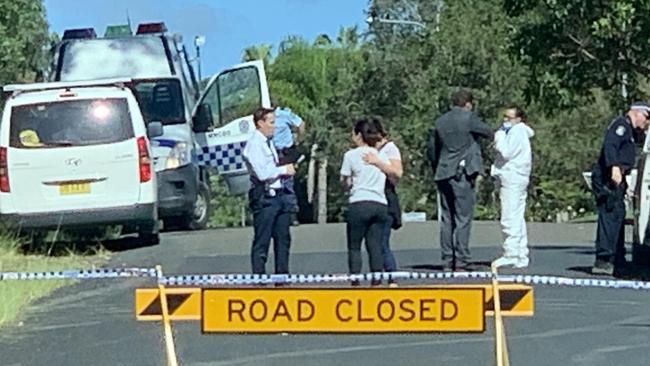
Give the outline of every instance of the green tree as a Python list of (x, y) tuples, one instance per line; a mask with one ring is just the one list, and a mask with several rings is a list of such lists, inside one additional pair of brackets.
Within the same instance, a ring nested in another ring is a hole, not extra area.
[(48, 32), (48, 25), (45, 19), (45, 10), (41, 0), (0, 0), (0, 84), (33, 81), (41, 72), (47, 63), (47, 53), (45, 47), (49, 46), (50, 36)]
[(261, 45), (247, 47), (243, 52), (242, 57), (242, 61), (247, 62), (247, 61), (260, 60), (264, 61), (267, 65), (271, 59), (271, 55), (272, 45), (266, 44), (259, 44)]
[[(435, 207), (435, 190), (429, 166), (424, 155), (425, 138), (435, 119), (449, 109), (449, 94), (461, 87), (472, 88), (478, 102), (478, 111), (487, 122), (497, 125), (500, 113), (505, 104), (522, 100), (521, 90), (526, 84), (526, 70), (510, 53), (512, 35), (506, 14), (501, 9), (502, 3), (498, 0), (479, 1), (461, 0), (446, 3), (441, 14), (437, 3), (432, 1), (390, 1), (376, 0), (371, 6), (377, 14), (393, 19), (422, 20), (427, 26), (426, 30), (408, 25), (372, 22), (371, 31), (371, 51), (369, 55), (370, 65), (363, 89), (369, 92), (365, 95), (370, 111), (384, 117), (394, 138), (400, 143), (405, 161), (405, 176), (398, 187), (405, 210), (425, 210), (432, 214)], [(479, 191), (479, 203), (486, 207), (494, 208), (491, 186), (481, 184)], [(487, 164), (493, 154), (487, 147), (485, 153)]]
[(614, 104), (621, 107), (631, 100), (643, 96), (640, 86), (650, 72), (646, 55), (650, 50), (650, 20), (647, 15), (650, 11), (650, 1), (642, 0), (591, 1), (586, 0), (504, 0), (504, 7), (517, 26), (515, 50), (530, 67), (531, 83), (527, 91), (530, 96), (547, 100), (547, 106), (560, 105), (565, 106), (574, 102), (576, 97), (589, 96), (593, 87), (598, 87), (606, 91)]
[[(278, 54), (268, 65), (271, 93), (277, 103), (291, 107), (308, 121), (307, 145), (318, 142), (321, 153), (329, 158), (328, 207), (330, 220), (340, 218), (341, 208), (345, 206), (345, 197), (338, 183), (338, 171), (342, 155), (350, 146), (349, 138), (352, 121), (360, 115), (371, 114), (382, 116), (392, 138), (401, 147), (406, 173), (398, 187), (404, 210), (428, 211), (430, 218), (435, 212), (435, 186), (424, 153), (425, 139), (436, 118), (449, 110), (449, 95), (461, 86), (474, 90), (479, 115), (495, 128), (501, 123), (502, 109), (515, 102), (528, 111), (530, 123), (537, 133), (533, 140), (534, 162), (531, 184), (528, 215), (537, 220), (554, 220), (557, 213), (593, 208), (592, 198), (582, 179), (582, 172), (589, 169), (598, 152), (604, 130), (614, 114), (610, 101), (616, 99), (620, 90), (616, 77), (598, 74), (594, 61), (587, 58), (584, 65), (575, 66), (573, 61), (556, 68), (551, 53), (546, 53), (543, 42), (574, 42), (569, 38), (544, 38), (543, 33), (529, 35), (531, 27), (547, 22), (546, 13), (536, 7), (542, 2), (527, 0), (518, 4), (510, 0), (461, 0), (442, 2), (423, 0), (372, 0), (368, 10), (383, 19), (418, 21), (426, 27), (373, 21), (368, 33), (361, 37), (356, 28), (342, 28), (336, 39), (320, 36), (313, 43), (292, 35), (278, 45)], [(492, 179), (486, 175), (478, 187), (477, 219), (488, 219), (497, 217), (498, 202)], [(628, 71), (630, 95), (642, 96), (650, 90), (643, 74), (644, 60), (635, 54), (625, 63), (636, 65), (612, 71), (613, 75)], [(602, 18), (612, 19), (610, 23), (602, 21), (586, 30), (615, 39), (615, 34), (604, 32), (622, 19), (622, 14), (638, 14), (625, 7), (619, 8), (612, 2), (603, 2), (619, 14), (616, 18), (602, 12)], [(636, 21), (635, 38), (648, 31), (645, 21)], [(484, 151), (486, 166), (490, 164), (495, 152), (486, 144)], [(567, 15), (557, 25), (573, 30), (572, 18)], [(568, 1), (546, 2), (554, 6), (559, 4), (572, 9)], [(636, 9), (643, 8), (635, 2), (625, 1)], [(586, 57), (575, 50), (575, 57)]]

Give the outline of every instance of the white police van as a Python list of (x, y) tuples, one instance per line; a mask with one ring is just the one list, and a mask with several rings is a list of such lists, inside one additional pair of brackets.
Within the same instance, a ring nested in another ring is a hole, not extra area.
[(249, 188), (248, 172), (243, 162), (242, 153), (245, 142), (254, 130), (251, 113), (259, 106), (271, 107), (263, 63), (259, 61), (240, 64), (213, 76), (208, 83), (204, 95), (199, 95), (199, 83), (196, 79), (186, 50), (179, 35), (168, 35), (164, 23), (147, 23), (139, 25), (135, 36), (127, 29), (126, 33), (97, 38), (94, 29), (79, 29), (66, 31), (61, 42), (55, 48), (50, 79), (58, 81), (85, 80), (101, 78), (126, 77), (133, 79), (133, 86), (146, 122), (159, 121), (163, 123), (163, 136), (152, 140), (154, 166), (158, 181), (159, 214), (167, 226), (179, 226), (183, 228), (196, 229), (206, 228), (210, 207), (210, 193), (209, 178), (210, 172), (216, 172), (224, 177), (230, 192), (234, 194), (244, 194)]
[(139, 233), (140, 239), (150, 244), (158, 244), (157, 188), (150, 157), (149, 139), (163, 134), (160, 122), (151, 123), (146, 127), (136, 99), (128, 87), (128, 78), (85, 82), (6, 85), (2, 90), (8, 95), (0, 125), (0, 216), (3, 222), (12, 224), (21, 230), (93, 227), (115, 225), (128, 226)]

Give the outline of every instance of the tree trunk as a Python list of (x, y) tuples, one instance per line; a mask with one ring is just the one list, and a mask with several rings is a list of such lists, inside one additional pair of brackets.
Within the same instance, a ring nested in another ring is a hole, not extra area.
[(318, 148), (318, 144), (313, 144), (311, 150), (310, 161), (309, 161), (307, 177), (307, 201), (310, 205), (314, 203), (315, 187), (316, 183), (315, 179), (316, 171), (316, 153)]
[(323, 158), (319, 163), (318, 170), (318, 201), (318, 213), (317, 224), (323, 224), (327, 222), (327, 170), (328, 162), (327, 158)]

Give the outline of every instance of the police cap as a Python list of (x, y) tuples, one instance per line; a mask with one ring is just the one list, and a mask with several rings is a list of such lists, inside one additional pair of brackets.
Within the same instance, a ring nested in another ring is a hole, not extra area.
[(630, 109), (631, 110), (640, 110), (644, 112), (646, 112), (646, 114), (650, 115), (650, 104), (649, 104), (646, 102), (635, 102), (631, 104)]

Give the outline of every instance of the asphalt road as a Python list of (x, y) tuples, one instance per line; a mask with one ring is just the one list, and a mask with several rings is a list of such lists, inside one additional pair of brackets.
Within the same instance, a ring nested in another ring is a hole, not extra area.
[[(131, 279), (119, 282), (113, 280), (87, 281), (61, 290), (29, 307), (23, 325), (4, 330), (0, 335), (0, 365), (165, 365), (162, 328), (159, 323), (135, 322), (133, 312), (133, 291), (137, 286), (154, 286), (150, 280)], [(382, 335), (202, 335), (199, 322), (179, 322), (174, 324), (175, 338), (181, 364), (189, 366), (228, 365), (494, 365), (492, 322), (488, 321), (484, 334)], [(535, 288), (536, 312), (533, 318), (507, 318), (506, 324), (511, 365), (647, 365), (650, 352), (650, 300), (646, 291), (562, 288), (540, 286)], [(252, 230), (248, 228), (186, 233), (165, 234), (160, 246), (125, 250), (115, 254), (109, 266), (148, 266), (160, 263), (167, 274), (247, 272), (249, 268), (248, 252)], [(528, 273), (585, 277), (593, 259), (592, 242), (594, 227), (586, 224), (576, 225), (533, 224), (529, 227), (532, 250), (532, 263)], [(291, 263), (293, 272), (346, 272), (345, 236), (342, 225), (313, 226), (305, 225), (294, 229), (294, 242)], [(393, 246), (401, 269), (435, 270), (440, 263), (435, 223), (408, 225), (396, 233)], [(475, 223), (472, 240), (473, 256), (477, 262), (486, 262), (499, 255), (499, 230), (495, 223)]]

